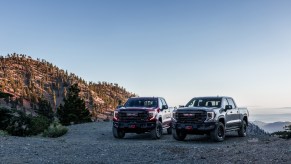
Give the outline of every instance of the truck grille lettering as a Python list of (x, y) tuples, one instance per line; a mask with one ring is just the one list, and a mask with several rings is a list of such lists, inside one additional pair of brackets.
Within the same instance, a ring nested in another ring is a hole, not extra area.
[(119, 112), (119, 117), (121, 121), (146, 121), (148, 118), (148, 112), (144, 111), (121, 111), (123, 112)]
[(191, 112), (183, 113), (184, 112), (178, 113), (177, 114), (177, 121), (181, 123), (202, 123), (206, 120), (207, 116), (207, 113), (204, 111), (197, 111), (193, 112), (189, 113)]

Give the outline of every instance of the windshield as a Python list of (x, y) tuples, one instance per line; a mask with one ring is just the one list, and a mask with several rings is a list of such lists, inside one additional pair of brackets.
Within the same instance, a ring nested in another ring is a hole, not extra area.
[(134, 98), (130, 99), (126, 102), (124, 106), (127, 107), (158, 107), (158, 99), (156, 98)]
[(194, 98), (188, 102), (186, 106), (187, 107), (221, 107), (221, 104), (222, 98)]

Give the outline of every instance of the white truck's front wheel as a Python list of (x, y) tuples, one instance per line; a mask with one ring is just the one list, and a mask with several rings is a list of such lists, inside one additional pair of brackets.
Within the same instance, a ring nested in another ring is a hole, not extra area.
[(162, 135), (163, 127), (162, 129), (162, 124), (159, 120), (156, 124), (156, 127), (152, 130), (150, 132), (152, 138), (155, 139), (160, 139)]

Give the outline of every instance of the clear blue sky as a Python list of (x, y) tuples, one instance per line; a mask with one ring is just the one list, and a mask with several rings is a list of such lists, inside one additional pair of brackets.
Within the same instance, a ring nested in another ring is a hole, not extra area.
[(88, 81), (106, 81), (120, 84), (128, 90), (136, 93), (141, 96), (164, 96), (172, 106), (184, 104), (194, 96), (208, 96), (225, 95), (234, 97), (240, 106), (257, 107), (291, 107), (291, 1), (269, 1), (265, 0), (235, 1), (231, 0), (227, 1), (205, 0), (196, 1), (146, 0), (142, 1), (132, 0), (106, 0), (66, 1), (54, 0), (44, 1), (2, 0), (0, 4), (0, 54), (4, 55), (15, 52), (46, 60), (53, 63), (63, 69), (73, 72)]

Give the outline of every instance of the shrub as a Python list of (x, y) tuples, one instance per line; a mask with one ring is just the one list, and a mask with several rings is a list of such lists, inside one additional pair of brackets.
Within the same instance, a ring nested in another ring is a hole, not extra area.
[(280, 132), (276, 132), (272, 133), (272, 134), (284, 139), (290, 139), (291, 137), (291, 132), (283, 131), (278, 131)]
[(10, 122), (10, 118), (11, 119), (13, 115), (11, 110), (6, 108), (0, 108), (0, 130), (6, 130), (6, 129), (8, 126)]
[(9, 134), (16, 136), (26, 136), (30, 135), (30, 131), (31, 117), (26, 115), (23, 111), (19, 111), (17, 110), (13, 112), (13, 116), (10, 119), (9, 124), (6, 129)]
[(0, 136), (7, 136), (8, 134), (8, 132), (3, 130), (0, 130)]
[(48, 128), (51, 122), (50, 119), (45, 116), (38, 116), (34, 117), (26, 115), (25, 112), (18, 110), (14, 109), (0, 108), (0, 130), (7, 131), (9, 135), (18, 136), (25, 136), (36, 135), (41, 133), (45, 131), (44, 130)]
[(55, 121), (49, 126), (49, 128), (48, 129), (44, 131), (43, 136), (46, 137), (56, 138), (62, 136), (67, 133), (68, 129), (60, 124), (59, 122)]
[(43, 116), (36, 116), (38, 117), (34, 117), (31, 119), (30, 128), (30, 135), (36, 135), (41, 133), (45, 131), (43, 130), (46, 130), (50, 125), (50, 121), (47, 117)]
[(291, 125), (285, 127), (285, 131), (280, 131), (272, 133), (272, 135), (275, 135), (281, 138), (286, 139), (290, 139), (291, 137)]

